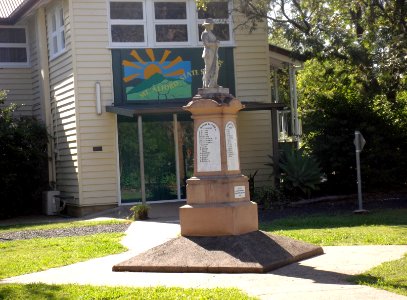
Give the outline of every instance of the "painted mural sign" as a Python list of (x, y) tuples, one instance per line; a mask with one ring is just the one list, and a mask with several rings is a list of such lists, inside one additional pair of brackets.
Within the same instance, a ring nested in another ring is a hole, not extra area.
[(171, 50), (165, 50), (161, 56), (157, 57), (153, 49), (140, 50), (145, 52), (150, 60), (144, 60), (139, 54), (137, 50), (132, 50), (130, 54), (133, 60), (123, 60), (122, 64), (124, 69), (124, 76), (123, 81), (130, 84), (125, 88), (127, 100), (150, 100), (163, 99), (167, 100), (192, 97), (192, 83), (191, 76), (187, 76), (191, 71), (191, 61), (185, 61), (179, 56), (173, 56)]
[[(143, 102), (180, 101), (188, 101), (197, 93), (197, 89), (202, 87), (202, 75), (204, 64), (202, 57), (202, 48), (141, 48), (137, 49), (112, 49), (112, 57), (114, 81), (115, 99), (115, 105), (120, 104), (127, 104)], [(225, 47), (220, 49), (219, 58), (221, 65), (218, 83), (229, 88), (233, 94), (234, 88), (233, 49)]]

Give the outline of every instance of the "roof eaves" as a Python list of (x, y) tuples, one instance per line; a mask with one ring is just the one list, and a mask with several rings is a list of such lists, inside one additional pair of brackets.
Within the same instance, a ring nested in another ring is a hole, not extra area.
[(13, 25), (19, 21), (21, 17), (22, 17), (36, 4), (41, 0), (26, 0), (20, 5), (6, 18), (0, 18), (0, 25)]
[(301, 62), (305, 62), (306, 60), (305, 56), (298, 54), (286, 49), (270, 44), (269, 45), (269, 51), (275, 52), (278, 53), (287, 57), (289, 57)]

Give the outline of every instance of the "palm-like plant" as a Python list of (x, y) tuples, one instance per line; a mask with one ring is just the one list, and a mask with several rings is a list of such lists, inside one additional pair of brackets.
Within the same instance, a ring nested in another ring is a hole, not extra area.
[[(318, 163), (314, 158), (304, 153), (303, 149), (295, 150), (297, 149), (285, 152), (280, 156), (279, 165), (281, 172), (280, 174), (276, 174), (280, 179), (284, 189), (295, 193), (299, 190), (308, 196), (310, 196), (311, 191), (318, 189), (318, 186), (321, 182), (322, 173)], [(265, 164), (274, 167), (275, 162)], [(273, 161), (273, 156), (269, 156)]]

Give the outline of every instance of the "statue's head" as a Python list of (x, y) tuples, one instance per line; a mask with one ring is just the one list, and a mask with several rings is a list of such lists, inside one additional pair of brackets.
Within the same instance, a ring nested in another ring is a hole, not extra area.
[(214, 22), (212, 18), (207, 18), (209, 19), (205, 19), (204, 23), (202, 25), (206, 28), (204, 29), (209, 29), (209, 30), (213, 29), (214, 23)]

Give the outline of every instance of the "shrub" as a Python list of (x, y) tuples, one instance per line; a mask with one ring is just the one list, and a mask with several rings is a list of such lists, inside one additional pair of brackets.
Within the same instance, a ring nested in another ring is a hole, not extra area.
[[(42, 196), (42, 192), (48, 188), (47, 149), (48, 136), (44, 125), (35, 119), (30, 117), (14, 118), (13, 113), (19, 107), (11, 103), (11, 105), (0, 108), (0, 187), (0, 218), (4, 218), (28, 214), (37, 213), (41, 210)], [(5, 96), (5, 92), (0, 92), (0, 104), (4, 104)]]
[[(319, 165), (315, 159), (305, 153), (303, 149), (292, 149), (294, 150), (282, 152), (279, 162), (280, 174), (275, 174), (280, 179), (280, 183), (284, 191), (296, 199), (298, 195), (304, 194), (309, 197), (312, 191), (317, 190), (318, 186), (321, 182), (322, 174)], [(274, 162), (265, 165), (274, 166)], [(273, 157), (269, 155), (270, 159), (274, 160)]]
[(150, 207), (146, 204), (138, 204), (134, 206), (129, 209), (133, 212), (133, 215), (131, 217), (132, 220), (144, 220), (148, 219), (148, 215)]

